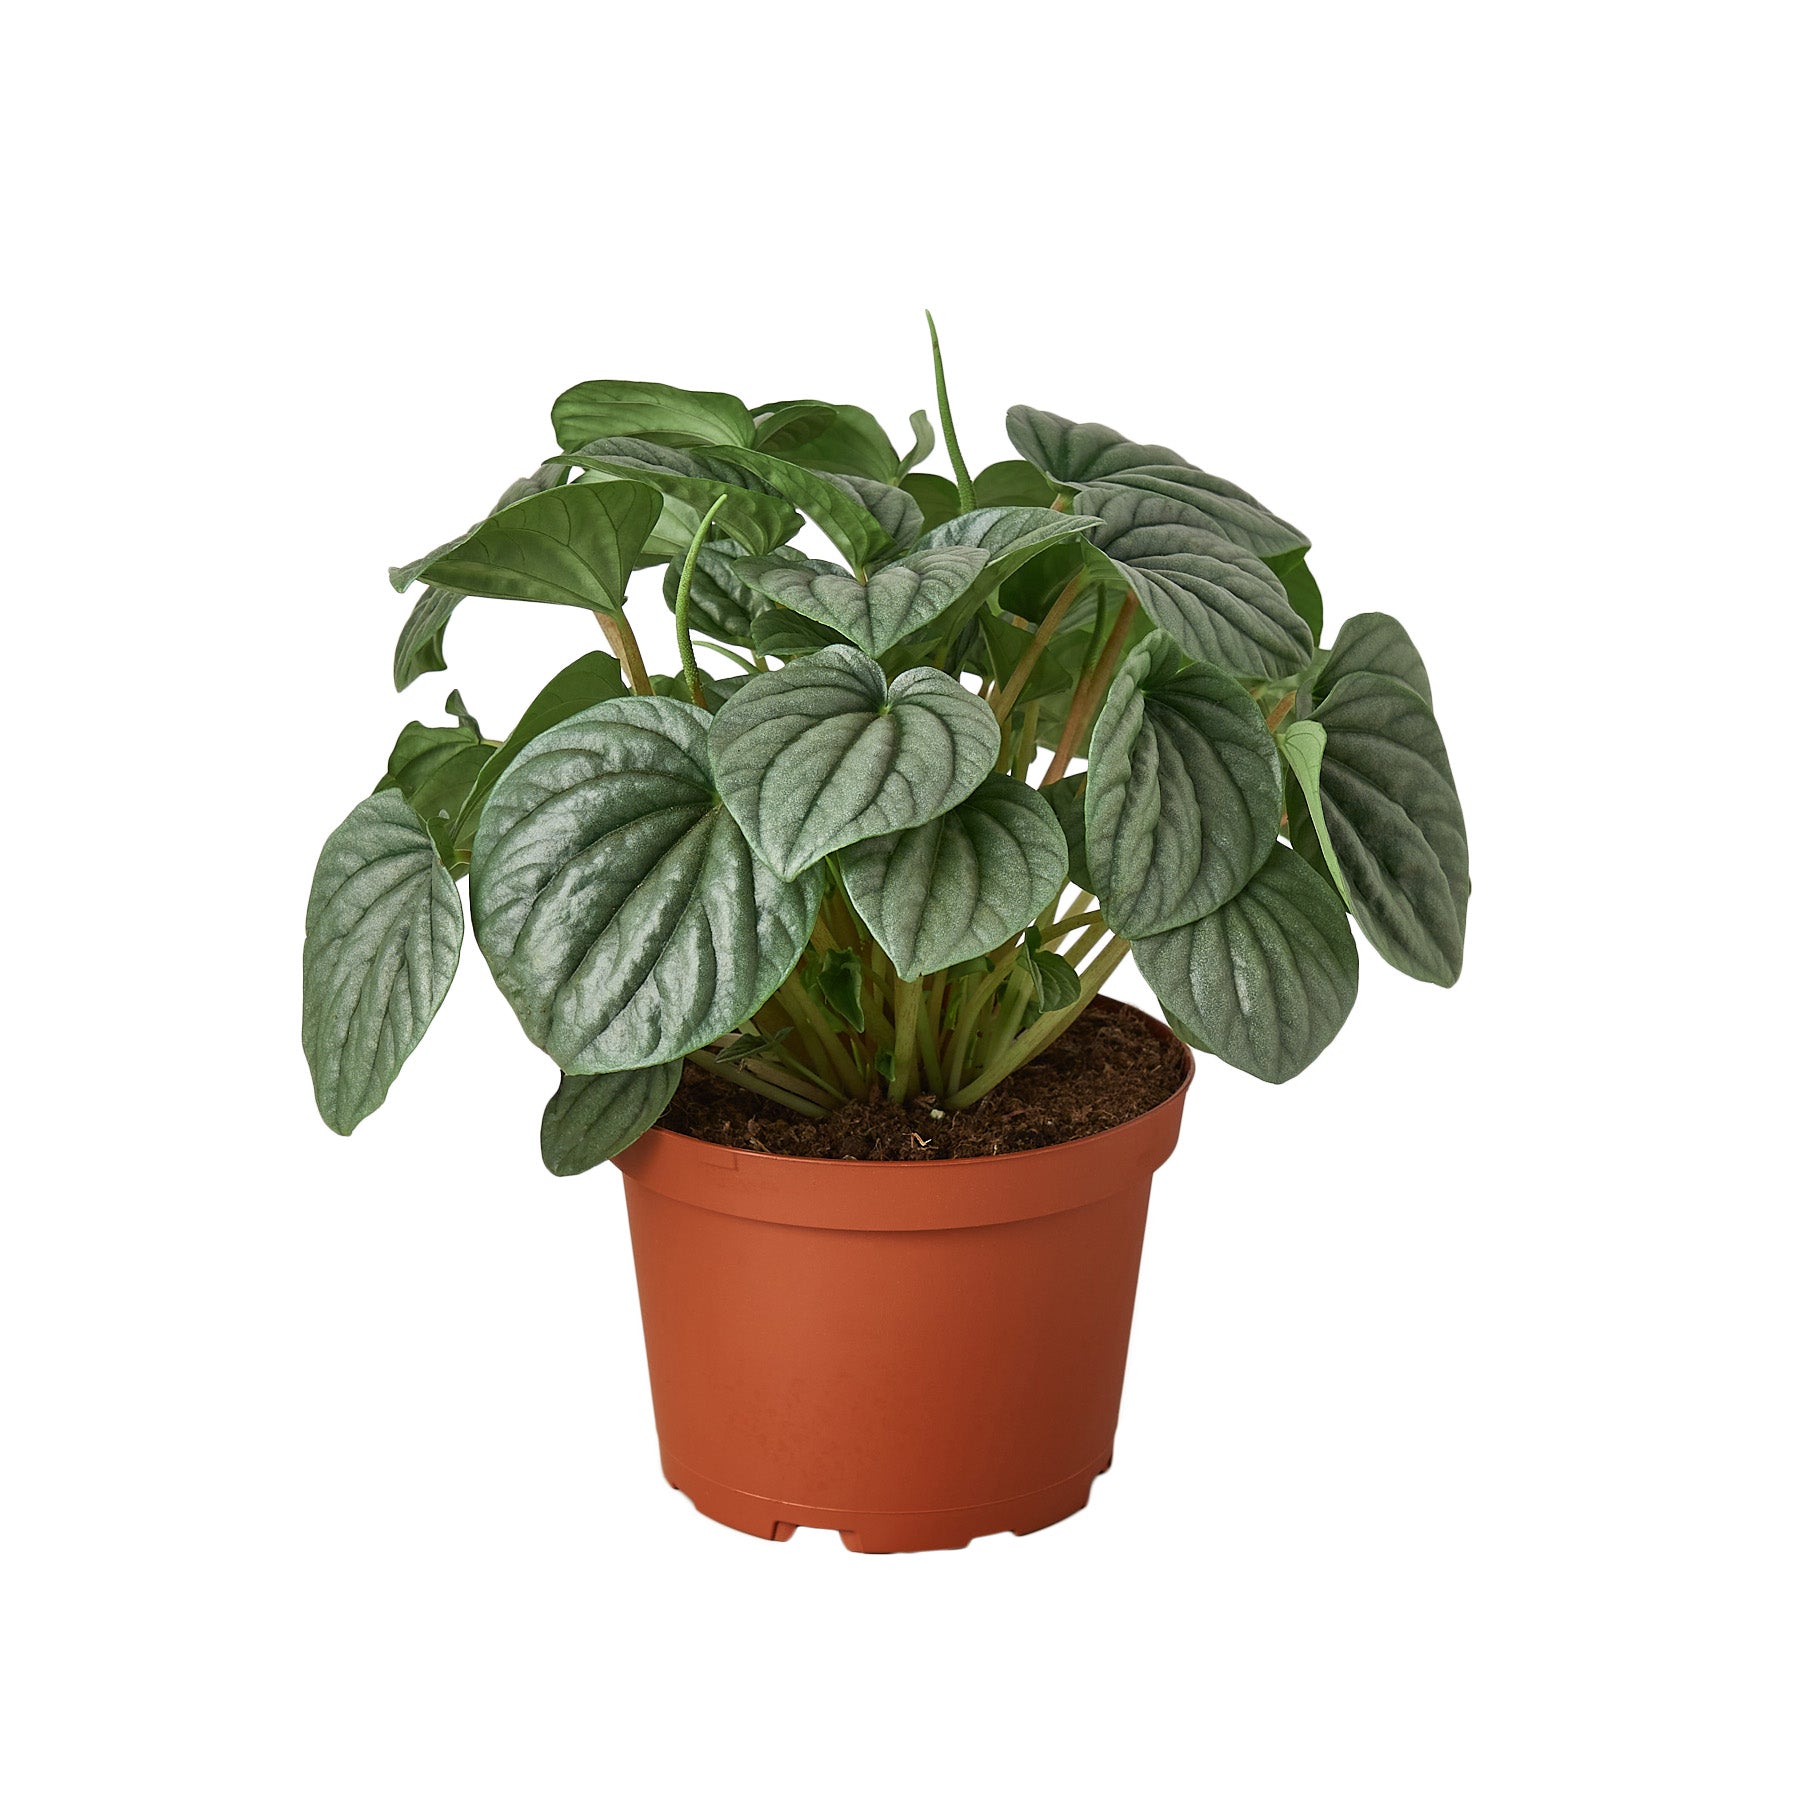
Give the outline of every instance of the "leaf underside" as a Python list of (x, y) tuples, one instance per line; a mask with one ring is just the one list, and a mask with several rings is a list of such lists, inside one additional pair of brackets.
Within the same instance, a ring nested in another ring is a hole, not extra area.
[(565, 1074), (545, 1109), (539, 1131), (542, 1161), (552, 1174), (562, 1177), (583, 1173), (616, 1156), (656, 1123), (680, 1083), (683, 1061), (678, 1058), (644, 1068), (590, 1075)]

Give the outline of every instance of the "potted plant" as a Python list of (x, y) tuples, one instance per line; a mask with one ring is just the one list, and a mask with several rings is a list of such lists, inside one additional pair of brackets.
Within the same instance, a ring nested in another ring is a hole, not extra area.
[[(922, 411), (904, 455), (865, 409), (801, 399), (750, 408), (731, 396), (631, 381), (584, 381), (552, 406), (557, 451), (466, 532), (392, 575), (419, 594), (395, 649), (395, 686), (445, 667), (445, 628), (470, 594), (591, 609), (608, 643), (557, 673), (503, 738), (486, 735), (453, 692), (447, 724), (408, 724), (380, 782), (325, 842), (307, 908), (303, 1035), (321, 1115), (346, 1135), (378, 1106), (448, 990), (465, 930), (457, 883), (466, 874), (475, 939), (525, 1031), (561, 1071), (541, 1124), (543, 1161), (561, 1176), (616, 1158), (624, 1172), (665, 1472), (708, 1515), (766, 1537), (826, 1524), (863, 1550), (957, 1545), (984, 1531), (1037, 1529), (1078, 1508), (1110, 1458), (1151, 1172), (1173, 1148), (1194, 1048), (1271, 1083), (1295, 1076), (1337, 1035), (1358, 990), (1351, 922), (1402, 973), (1447, 986), (1459, 975), (1469, 883), (1464, 823), (1420, 655), (1395, 619), (1362, 613), (1326, 642), (1307, 538), (1243, 491), (1166, 448), (1023, 406), (1006, 419), (1016, 456), (969, 474), (953, 427), (934, 331), (938, 416), (953, 478), (921, 470), (936, 434)], [(649, 673), (627, 610), (633, 572), (661, 567), (681, 668)], [(1128, 953), (1159, 1000), (1167, 1026), (1095, 996)], [(823, 561), (791, 543), (807, 520), (837, 549)]]

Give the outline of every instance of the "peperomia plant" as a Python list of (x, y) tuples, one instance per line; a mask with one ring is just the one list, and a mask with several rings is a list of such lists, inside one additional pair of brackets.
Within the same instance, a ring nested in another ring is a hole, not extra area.
[[(1350, 618), (1323, 649), (1321, 602), (1300, 531), (1171, 450), (1023, 406), (1007, 415), (1016, 457), (968, 474), (952, 424), (933, 332), (940, 424), (954, 479), (921, 471), (937, 435), (922, 411), (904, 456), (865, 409), (801, 399), (751, 408), (731, 396), (630, 381), (585, 381), (553, 404), (558, 453), (504, 493), (491, 516), (392, 577), (423, 588), (395, 651), (396, 687), (441, 668), (451, 612), (469, 594), (588, 608), (609, 642), (556, 674), (505, 738), (487, 737), (453, 692), (448, 725), (408, 724), (377, 787), (328, 838), (313, 882), (304, 954), (304, 1040), (322, 1116), (344, 1134), (377, 1107), (449, 988), (464, 930), (456, 879), (467, 873), (476, 940), (527, 1034), (563, 1071), (542, 1123), (543, 1158), (557, 1174), (594, 1167), (656, 1122), (688, 1062), (803, 1115), (878, 1096), (967, 1108), (1066, 1030), (1129, 951), (1183, 1039), (1269, 1082), (1296, 1075), (1336, 1036), (1358, 990), (1352, 916), (1382, 957), (1409, 975), (1448, 986), (1459, 975), (1469, 883), (1465, 827), (1422, 661), (1402, 626), (1379, 612)], [(627, 613), (630, 576), (663, 564), (681, 671), (650, 675)], [(790, 543), (810, 519), (842, 560), (810, 558)]]

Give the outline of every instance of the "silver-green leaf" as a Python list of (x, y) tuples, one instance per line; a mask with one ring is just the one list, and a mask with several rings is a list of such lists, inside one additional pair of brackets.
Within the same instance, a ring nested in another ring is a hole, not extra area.
[(1132, 955), (1176, 1030), (1237, 1067), (1269, 1082), (1284, 1082), (1305, 1068), (1334, 1038), (1356, 998), (1358, 955), (1342, 905), (1328, 882), (1286, 846), (1277, 845), (1267, 861), (1237, 895), (1209, 915), (1173, 930), (1133, 941)]
[(850, 490), (815, 471), (754, 450), (734, 448), (714, 448), (707, 459), (714, 464), (734, 468), (753, 479), (755, 484), (782, 497), (814, 521), (856, 570), (866, 571), (894, 553), (894, 541), (866, 505)]
[(1234, 484), (1206, 473), (1166, 446), (1135, 443), (1110, 428), (1096, 423), (1077, 424), (1058, 415), (1015, 405), (1007, 417), (1009, 437), (1024, 457), (1059, 481), (1077, 490), (1077, 503), (1087, 511), (1106, 496), (1102, 490), (1124, 488), (1176, 500), (1191, 514), (1190, 522), (1262, 557), (1309, 547), (1309, 539)]
[(1204, 662), (1183, 667), (1180, 650), (1160, 631), (1147, 638), (1125, 658), (1093, 730), (1085, 803), (1086, 839), (1090, 868), (1106, 919), (1115, 931), (1133, 940), (1196, 920), (1229, 900), (1264, 862), (1276, 838), (1283, 806), (1280, 756), (1255, 703), (1227, 673)]
[(989, 560), (985, 550), (966, 548), (922, 548), (875, 571), (865, 584), (834, 564), (811, 559), (798, 563), (782, 558), (752, 559), (737, 565), (740, 580), (767, 598), (833, 629), (872, 657), (878, 657), (900, 639), (928, 625), (962, 596)]
[(784, 880), (758, 859), (715, 791), (706, 760), (707, 714), (673, 699), (633, 697), (602, 703), (527, 744), (488, 800), (474, 844), (470, 894), (477, 940), (528, 1035), (570, 1073), (599, 1073), (665, 1062), (711, 1042), (752, 1015), (793, 968), (811, 931), (823, 886), (818, 872)]
[(360, 803), (326, 841), (316, 867), (308, 903), (303, 961), (303, 1043), (320, 1115), (333, 1130), (344, 1135), (380, 1106), (402, 1064), (419, 1042), (450, 986), (462, 942), (463, 918), (455, 885), (420, 819), (397, 789), (382, 789)]
[(680, 1083), (683, 1061), (678, 1058), (644, 1068), (590, 1075), (564, 1074), (557, 1090), (545, 1107), (540, 1130), (540, 1147), (544, 1165), (554, 1176), (565, 1177), (587, 1172), (620, 1153), (657, 1122)]
[(684, 547), (691, 542), (701, 520), (717, 502), (716, 526), (720, 536), (740, 543), (755, 554), (767, 554), (799, 530), (802, 520), (793, 508), (777, 496), (746, 485), (739, 470), (709, 461), (702, 452), (629, 438), (607, 438), (582, 446), (565, 459), (597, 479), (635, 481), (655, 487), (666, 499), (656, 530), (659, 540)]
[(1357, 671), (1389, 675), (1413, 689), (1429, 706), (1433, 694), (1423, 660), (1401, 623), (1382, 612), (1353, 615), (1342, 624), (1323, 666), (1309, 685), (1314, 701), (1322, 700), (1339, 678)]
[(1029, 924), (1060, 893), (1067, 871), (1067, 853), (1056, 815), (1036, 790), (1006, 774), (993, 774), (955, 808), (919, 826), (860, 841), (842, 850), (841, 866), (848, 895), (902, 980), (911, 980), (996, 948)]
[[(1446, 749), (1430, 707), (1413, 688), (1387, 674), (1356, 671), (1340, 677), (1311, 716), (1327, 735), (1319, 776), (1320, 809), (1357, 920), (1378, 952), (1392, 965), (1417, 978), (1449, 987), (1460, 974), (1470, 885), (1466, 828)], [(1295, 846), (1312, 861), (1324, 860), (1311, 820), (1289, 818)]]
[(1196, 528), (1183, 504), (1136, 490), (1116, 489), (1090, 501), (1100, 520), (1090, 541), (1125, 570), (1150, 618), (1173, 637), (1189, 655), (1212, 663), (1234, 676), (1273, 680), (1306, 669), (1315, 651), (1311, 630), (1291, 605), (1281, 581), (1260, 558), (1214, 533)]
[(992, 772), (1001, 742), (993, 710), (941, 670), (909, 668), (889, 686), (878, 664), (851, 645), (831, 645), (782, 669), (753, 676), (714, 719), (709, 751), (718, 790), (760, 858), (789, 880), (834, 850), (862, 839), (922, 824), (959, 804)]

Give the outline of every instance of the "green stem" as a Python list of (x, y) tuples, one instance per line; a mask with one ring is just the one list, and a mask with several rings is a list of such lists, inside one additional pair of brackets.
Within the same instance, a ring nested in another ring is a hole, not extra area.
[(918, 1030), (919, 1044), (924, 1076), (933, 1094), (943, 1093), (944, 1073), (939, 1046), (943, 998), (948, 976), (941, 971), (929, 978)]
[(1124, 938), (1115, 938), (1083, 975), (1078, 999), (1070, 1007), (1045, 1015), (1021, 1035), (972, 1082), (947, 1098), (944, 1103), (949, 1109), (963, 1109), (981, 1098), (1005, 1077), (1043, 1051), (1074, 1023), (1095, 997), (1107, 976), (1116, 968), (1131, 946)]
[(1008, 681), (992, 704), (997, 719), (1004, 722), (1030, 677), (1034, 668), (1081, 591), (1085, 578), (1085, 571), (1078, 571), (1064, 586), (1039, 625)]
[(797, 968), (778, 991), (783, 1005), (798, 1025), (809, 1032), (829, 1061), (840, 1082), (848, 1092), (861, 1093), (866, 1091), (866, 1085), (835, 1030), (822, 1014), (805, 989)]
[(1052, 761), (1041, 786), (1047, 786), (1063, 775), (1085, 728), (1106, 692), (1114, 670), (1123, 652), (1130, 625), (1138, 609), (1137, 595), (1134, 591), (1127, 596), (1096, 664), (1078, 686)]
[(965, 514), (973, 510), (973, 487), (967, 466), (960, 450), (950, 411), (942, 357), (934, 320), (928, 309), (927, 318), (931, 341), (940, 421), (947, 451), (954, 471), (958, 495), (959, 513)]
[(907, 1099), (911, 1089), (917, 1046), (919, 1010), (922, 988), (922, 978), (896, 982), (894, 993), (894, 1028), (893, 1071), (889, 1088), (889, 1099), (897, 1103)]
[(1028, 778), (1031, 764), (1036, 755), (1040, 701), (1034, 699), (1027, 704), (1013, 753), (1012, 772), (1014, 778), (1023, 782)]
[(622, 665), (632, 695), (649, 696), (654, 692), (637, 640), (622, 611), (616, 612), (596, 611), (596, 617), (611, 649)]
[(707, 1073), (778, 1103), (806, 1116), (817, 1118), (825, 1118), (827, 1109), (803, 1099), (730, 1063), (725, 1062), (703, 1050), (688, 1052), (688, 1059)]
[(691, 588), (699, 554), (713, 521), (729, 496), (720, 494), (701, 521), (690, 544), (679, 579), (674, 614), (678, 650), (692, 703), (705, 711), (704, 692), (700, 673), (692, 646), (688, 620), (691, 596)]
[(1082, 931), (1102, 921), (1102, 913), (1097, 908), (1066, 916), (1055, 922), (1051, 928), (1043, 932), (1043, 943), (1046, 948), (1073, 932)]

